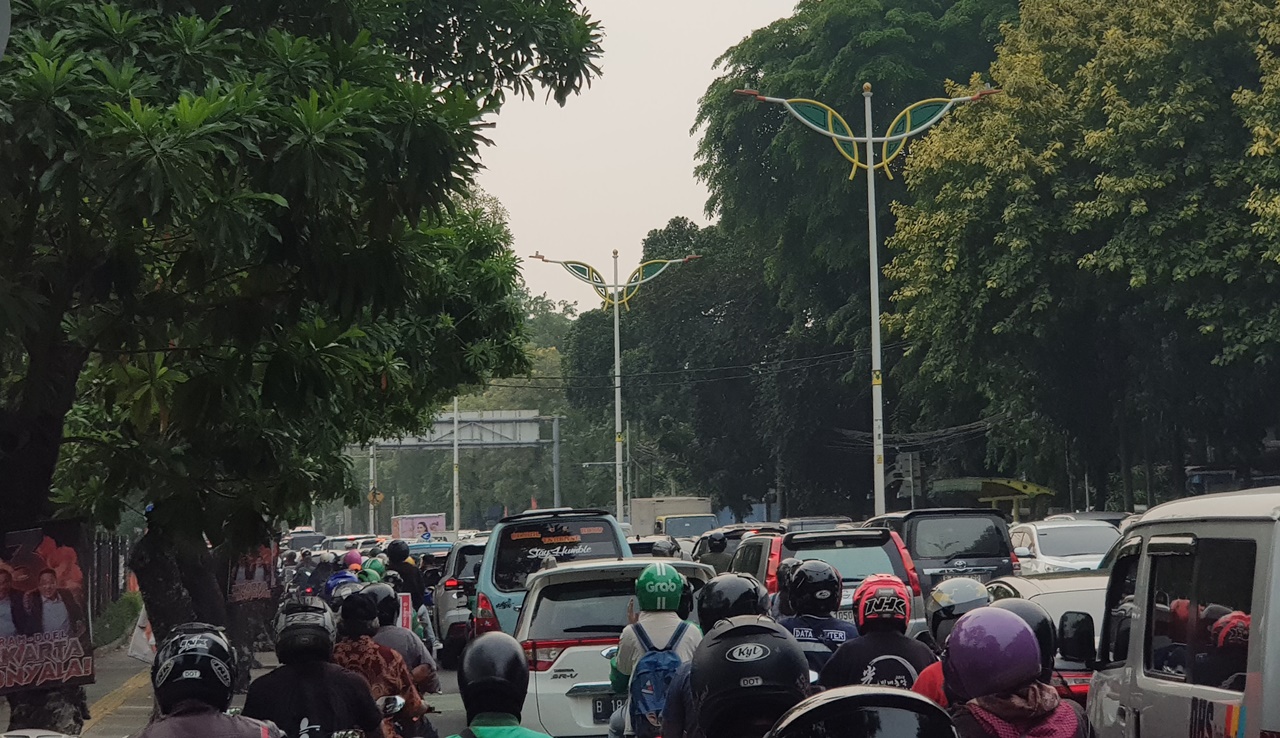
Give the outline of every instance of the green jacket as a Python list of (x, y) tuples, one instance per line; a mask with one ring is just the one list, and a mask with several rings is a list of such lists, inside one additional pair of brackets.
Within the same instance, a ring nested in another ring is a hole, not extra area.
[[(513, 715), (498, 713), (482, 713), (477, 715), (468, 726), (477, 738), (549, 738), (547, 735), (521, 726), (517, 718)], [(458, 734), (448, 738), (459, 738)]]

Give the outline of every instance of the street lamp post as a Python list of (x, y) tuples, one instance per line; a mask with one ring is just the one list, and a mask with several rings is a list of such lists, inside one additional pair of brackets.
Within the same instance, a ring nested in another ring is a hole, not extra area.
[(652, 260), (641, 263), (631, 274), (625, 283), (619, 282), (618, 260), (619, 254), (616, 249), (612, 251), (613, 265), (613, 281), (607, 284), (599, 271), (586, 263), (575, 261), (560, 261), (549, 259), (537, 252), (529, 258), (562, 266), (576, 278), (591, 285), (607, 306), (611, 306), (613, 313), (614, 368), (613, 379), (615, 406), (615, 499), (617, 519), (621, 522), (624, 516), (624, 438), (622, 413), (620, 330), (619, 305), (626, 306), (635, 295), (640, 285), (656, 278), (671, 265), (684, 263), (697, 259), (700, 255), (691, 255), (682, 259), (664, 260)]
[[(937, 123), (957, 104), (977, 101), (1000, 90), (986, 89), (974, 95), (952, 98), (936, 98), (919, 101), (902, 111), (891, 125), (887, 136), (874, 137), (871, 84), (863, 85), (865, 136), (857, 137), (842, 117), (832, 108), (815, 100), (767, 97), (754, 90), (736, 90), (735, 94), (753, 98), (757, 101), (781, 105), (795, 118), (811, 129), (832, 139), (839, 153), (853, 164), (850, 180), (860, 168), (868, 171), (867, 186), (870, 288), (872, 424), (874, 463), (874, 503), (876, 516), (886, 512), (885, 483), (881, 337), (876, 192), (874, 170), (878, 167), (892, 179), (888, 164), (904, 150), (906, 140), (923, 132)], [(883, 146), (881, 160), (877, 164), (875, 147), (878, 143)], [(859, 144), (865, 144), (865, 164), (860, 159)]]

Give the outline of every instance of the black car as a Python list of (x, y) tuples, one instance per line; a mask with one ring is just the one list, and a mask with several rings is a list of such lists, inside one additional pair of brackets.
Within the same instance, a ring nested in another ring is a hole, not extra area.
[(985, 583), (995, 578), (1021, 573), (1012, 551), (1008, 525), (1001, 511), (990, 508), (935, 508), (890, 513), (867, 520), (862, 527), (885, 527), (897, 533), (903, 540), (916, 566), (925, 598), (936, 584), (949, 578), (966, 577)]
[(731, 555), (736, 551), (744, 536), (759, 533), (776, 533), (780, 534), (786, 532), (785, 526), (775, 522), (764, 522), (760, 523), (739, 523), (727, 525), (707, 532), (700, 536), (691, 555), (696, 562), (700, 555), (708, 551), (708, 540), (711, 535), (717, 532), (724, 534), (727, 541), (726, 553)]

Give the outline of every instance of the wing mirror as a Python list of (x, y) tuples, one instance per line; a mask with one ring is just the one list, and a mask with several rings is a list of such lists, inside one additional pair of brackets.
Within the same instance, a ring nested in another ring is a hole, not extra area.
[(394, 695), (380, 698), (376, 701), (380, 713), (385, 717), (390, 717), (399, 713), (406, 706), (406, 700), (402, 697)]
[(599, 654), (606, 659), (613, 659), (617, 654), (619, 649), (618, 646), (612, 646), (602, 650)]
[(1019, 559), (1030, 559), (1035, 558), (1035, 554), (1028, 547), (1022, 546), (1024, 547), (1016, 547), (1013, 552)]
[(1063, 659), (1088, 664), (1096, 660), (1095, 624), (1090, 614), (1072, 611), (1062, 614), (1059, 623), (1059, 652)]

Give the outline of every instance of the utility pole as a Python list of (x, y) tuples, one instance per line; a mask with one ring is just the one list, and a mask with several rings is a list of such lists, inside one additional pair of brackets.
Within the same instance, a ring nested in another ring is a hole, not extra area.
[(552, 432), (553, 448), (552, 453), (553, 457), (552, 461), (553, 465), (552, 473), (553, 479), (553, 506), (558, 507), (562, 506), (562, 502), (560, 484), (560, 416), (554, 416), (552, 419)]
[(368, 531), (371, 535), (376, 533), (375, 524), (375, 504), (377, 489), (377, 469), (376, 462), (377, 448), (376, 444), (371, 443), (370, 447), (369, 468), (369, 476), (370, 478), (368, 504), (369, 502), (368, 525)]
[(459, 408), (459, 398), (455, 396), (453, 404), (453, 443), (452, 486), (453, 520), (455, 534), (461, 529), (460, 522), (460, 489), (459, 466), (459, 435), (460, 431)]
[(612, 305), (613, 309), (615, 424), (615, 499), (617, 510), (617, 519), (621, 522), (624, 518), (623, 463), (623, 435), (621, 373), (619, 294), (618, 261), (619, 253), (615, 248), (612, 253), (613, 263)]

